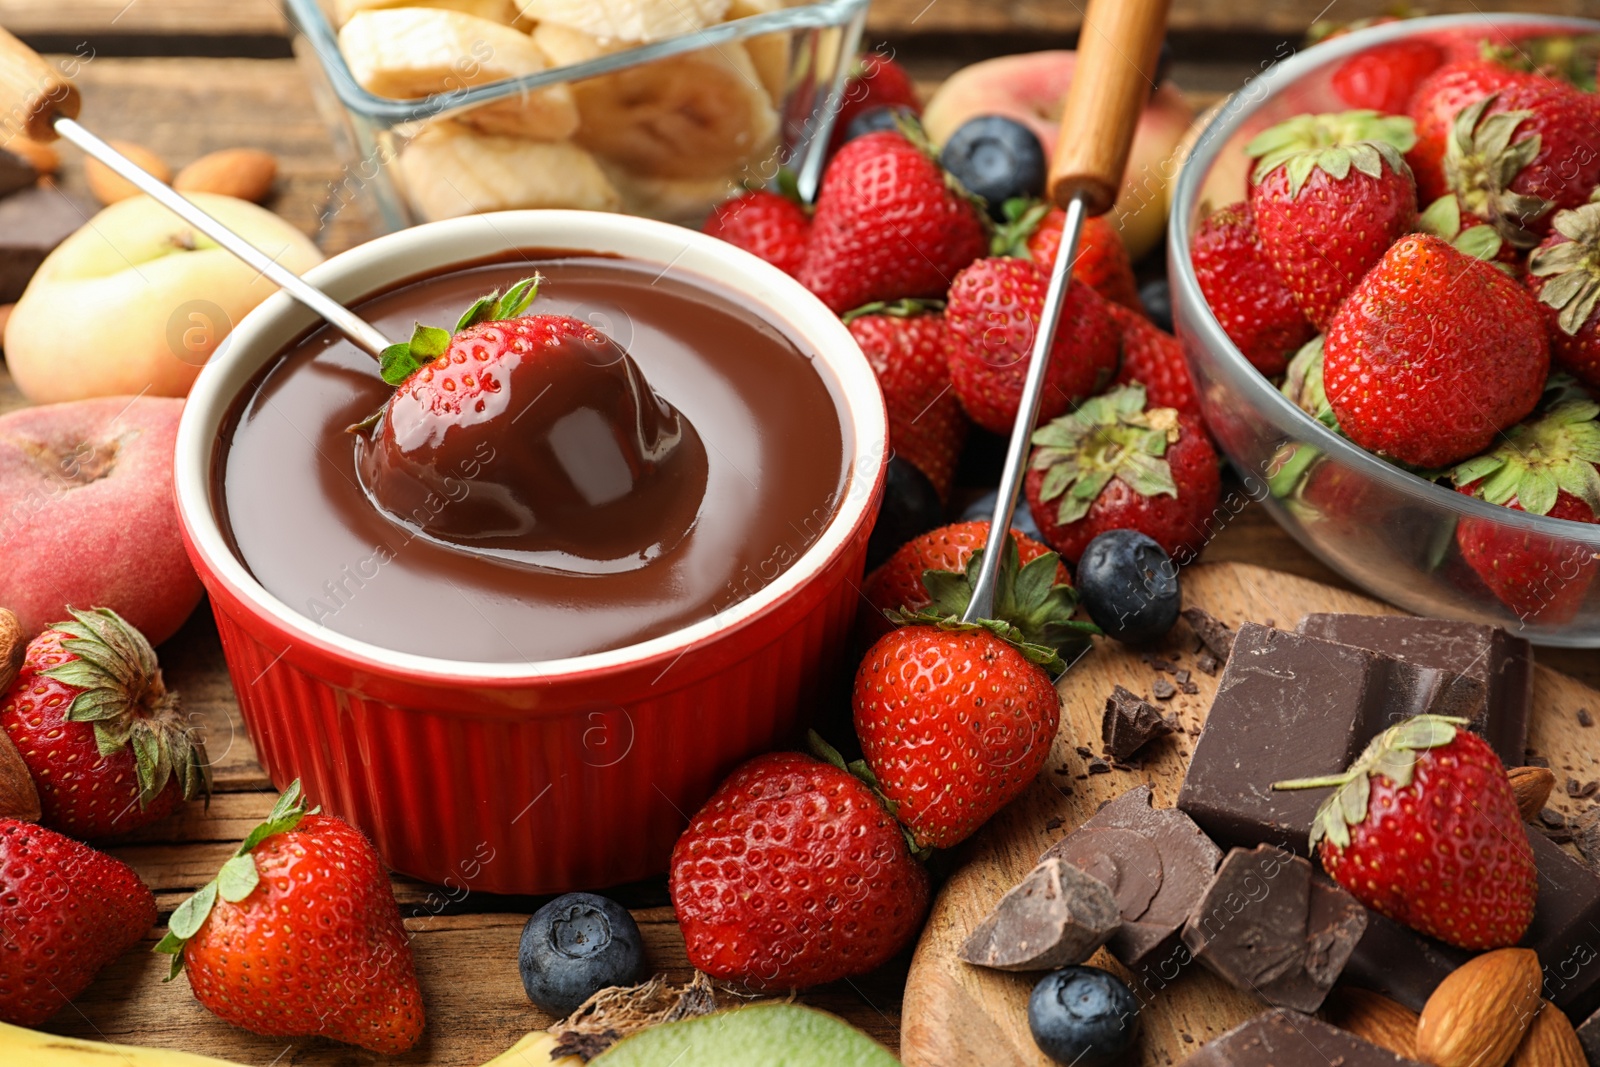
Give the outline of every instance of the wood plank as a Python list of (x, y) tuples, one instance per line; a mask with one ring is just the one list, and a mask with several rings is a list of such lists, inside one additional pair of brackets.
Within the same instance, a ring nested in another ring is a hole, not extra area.
[(0, 0), (0, 25), (20, 36), (76, 34), (85, 38), (109, 36), (166, 35), (243, 35), (284, 36), (289, 28), (277, 0), (227, 0), (222, 4), (211, 0)]
[[(1157, 807), (1172, 807), (1182, 781), (1194, 736), (1203, 722), (1220, 679), (1195, 669), (1192, 634), (1181, 625), (1159, 654), (1190, 671), (1199, 693), (1166, 702), (1188, 733), (1151, 748), (1141, 768), (1088, 776), (1076, 746), (1100, 751), (1100, 725), (1106, 694), (1118, 683), (1146, 693), (1154, 674), (1135, 651), (1105, 641), (1061, 681), (1063, 721), (1045, 773), (965, 847), (964, 862), (939, 892), (914, 957), (905, 993), (901, 1052), (907, 1067), (951, 1067), (981, 1061), (994, 1067), (1049, 1067), (1029, 1036), (1025, 1005), (1035, 976), (1002, 973), (964, 964), (957, 956), (959, 946), (1005, 892), (1033, 867), (1043, 850), (1084, 821), (1104, 802), (1143, 782), (1150, 782)], [(1262, 1001), (1233, 989), (1201, 967), (1186, 967), (1180, 977), (1164, 973), (1136, 992), (1142, 1003), (1142, 1033), (1130, 1063), (1159, 1067), (1182, 1061), (1196, 1046), (1263, 1009)], [(1291, 627), (1311, 611), (1352, 611), (1387, 615), (1395, 610), (1363, 596), (1255, 566), (1208, 563), (1185, 574), (1185, 603), (1202, 606), (1232, 627), (1248, 619)], [(1600, 734), (1579, 724), (1576, 709), (1600, 707), (1600, 693), (1543, 666), (1537, 672), (1529, 747), (1550, 759), (1559, 779), (1570, 776), (1582, 781), (1600, 776)], [(1557, 791), (1550, 805), (1568, 814), (1593, 805)], [(1128, 977), (1126, 970), (1102, 949), (1091, 961)]]

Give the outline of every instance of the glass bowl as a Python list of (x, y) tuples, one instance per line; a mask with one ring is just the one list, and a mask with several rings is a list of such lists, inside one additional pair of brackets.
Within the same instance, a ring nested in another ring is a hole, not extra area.
[[(410, 100), (378, 95), (364, 89), (340, 45), (330, 0), (284, 0), (297, 55), (311, 76), (314, 93), (348, 161), (341, 179), (328, 190), (325, 219), (352, 204), (371, 209), (385, 231), (476, 211), (550, 207), (614, 210), (697, 226), (712, 206), (740, 188), (770, 184), (782, 168), (795, 173), (801, 194), (809, 200), (815, 192), (847, 74), (859, 47), (869, 0), (826, 0), (788, 7), (785, 0), (737, 0), (733, 11), (763, 11), (631, 48), (562, 30), (540, 50), (549, 66), (534, 73), (483, 83), (481, 69), (498, 61), (493, 41), (477, 39), (434, 94)], [(549, 101), (554, 93), (580, 112), (576, 132), (560, 138), (541, 121), (532, 137), (516, 119), (532, 101)], [(689, 130), (669, 112), (651, 114), (664, 84), (680, 95)], [(749, 110), (745, 123), (718, 112), (731, 97)], [(477, 181), (471, 172), (492, 167), (504, 170), (491, 181)], [(526, 38), (530, 26), (515, 22), (512, 27)], [(586, 57), (557, 66), (562, 56)]]
[[(1176, 323), (1208, 426), (1241, 479), (1241, 492), (1221, 504), (1212, 520), (1214, 534), (1251, 500), (1260, 501), (1287, 532), (1324, 563), (1373, 595), (1416, 614), (1487, 622), (1513, 629), (1543, 645), (1600, 648), (1600, 527), (1514, 511), (1469, 497), (1391, 465), (1332, 431), (1287, 400), (1273, 383), (1255, 370), (1224, 332), (1201, 293), (1189, 253), (1193, 230), (1211, 211), (1243, 198), (1246, 168), (1242, 148), (1258, 132), (1298, 113), (1348, 110), (1330, 86), (1332, 73), (1349, 58), (1377, 45), (1403, 39), (1430, 39), (1449, 48), (1485, 38), (1504, 45), (1543, 35), (1600, 32), (1600, 21), (1515, 14), (1477, 14), (1404, 20), (1349, 33), (1267, 66), (1221, 106), (1185, 163), (1175, 188), (1169, 231), (1169, 266)], [(1538, 580), (1511, 584), (1502, 570), (1496, 593), (1462, 553), (1461, 545), (1492, 546), (1504, 567), (1536, 571)]]

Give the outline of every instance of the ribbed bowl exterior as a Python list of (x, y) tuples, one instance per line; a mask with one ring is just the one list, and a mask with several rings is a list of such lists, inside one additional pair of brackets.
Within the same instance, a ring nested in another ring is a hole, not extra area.
[(661, 872), (687, 819), (738, 762), (789, 740), (840, 662), (854, 616), (867, 532), (864, 527), (837, 561), (776, 610), (667, 666), (600, 679), (564, 678), (519, 686), (439, 688), (397, 677), (363, 677), (320, 650), (308, 648), (205, 576), (225, 656), (247, 729), (263, 765), (279, 789), (296, 779), (328, 810), (362, 827), (394, 870), (443, 886), (443, 892), (552, 893), (614, 885)]

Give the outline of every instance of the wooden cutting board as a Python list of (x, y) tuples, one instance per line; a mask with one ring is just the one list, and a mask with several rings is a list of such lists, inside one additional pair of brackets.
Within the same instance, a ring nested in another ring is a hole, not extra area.
[[(1175, 680), (1123, 646), (1104, 640), (1062, 679), (1063, 722), (1045, 770), (1027, 792), (990, 822), (967, 847), (961, 865), (939, 893), (911, 964), (903, 1005), (901, 1054), (906, 1067), (956, 1067), (982, 1062), (987, 1067), (1049, 1066), (1029, 1035), (1025, 1005), (1037, 975), (1004, 973), (966, 965), (956, 956), (961, 944), (1002, 895), (1035, 865), (1041, 853), (1115, 796), (1148, 780), (1158, 808), (1174, 805), (1193, 745), (1220, 678), (1199, 671), (1193, 633), (1182, 621), (1155, 655), (1187, 670), (1198, 691), (1164, 702), (1187, 732), (1147, 745), (1141, 769), (1089, 775), (1079, 746), (1100, 754), (1100, 723), (1106, 697), (1117, 683), (1148, 698), (1157, 677)], [(1309, 612), (1397, 613), (1395, 609), (1353, 593), (1255, 566), (1221, 563), (1194, 567), (1183, 572), (1184, 603), (1203, 608), (1232, 627), (1251, 620), (1291, 629)], [(1180, 1063), (1201, 1044), (1264, 1009), (1260, 999), (1235, 990), (1196, 964), (1144, 1004), (1138, 1055), (1129, 1062), (1158, 1067)], [(1582, 727), (1576, 713), (1584, 707), (1600, 718), (1600, 692), (1547, 668), (1537, 669), (1529, 748), (1548, 758), (1558, 780), (1549, 805), (1570, 815), (1596, 801), (1568, 797), (1565, 782), (1600, 779), (1600, 727)], [(1127, 975), (1104, 949), (1088, 962)]]

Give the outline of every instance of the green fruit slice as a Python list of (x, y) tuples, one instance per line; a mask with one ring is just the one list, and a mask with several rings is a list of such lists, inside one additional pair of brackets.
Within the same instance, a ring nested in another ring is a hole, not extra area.
[(768, 1002), (659, 1025), (630, 1036), (591, 1061), (590, 1067), (899, 1067), (899, 1061), (870, 1037), (830, 1014), (795, 1004)]

